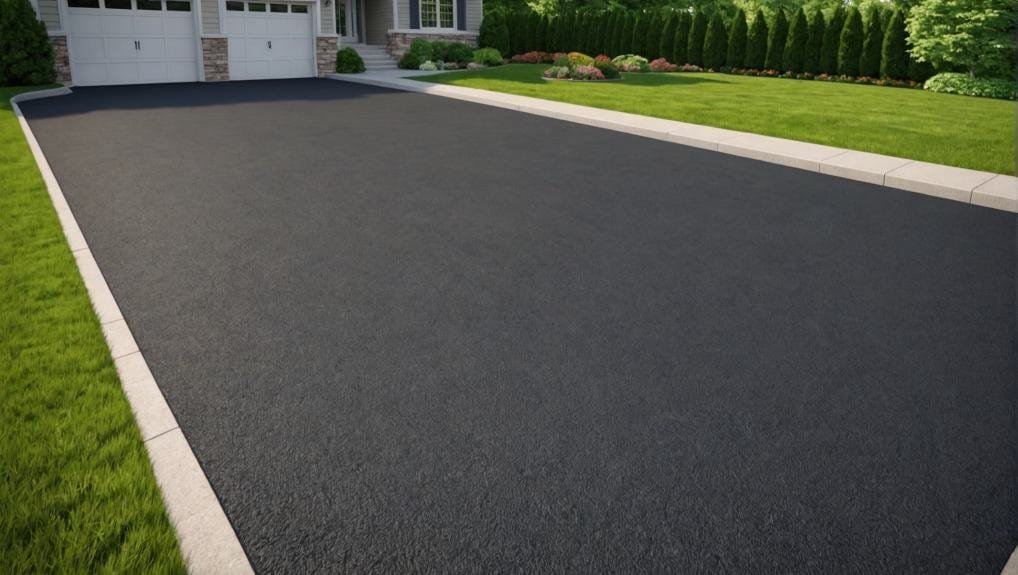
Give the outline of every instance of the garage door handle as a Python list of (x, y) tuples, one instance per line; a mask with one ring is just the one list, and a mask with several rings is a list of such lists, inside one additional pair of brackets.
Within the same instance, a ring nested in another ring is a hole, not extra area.
[(268, 48), (268, 49), (272, 49), (272, 42), (270, 41), (267, 42)]
[(133, 43), (135, 44), (135, 48), (136, 50), (140, 50), (140, 41), (137, 41), (137, 40)]

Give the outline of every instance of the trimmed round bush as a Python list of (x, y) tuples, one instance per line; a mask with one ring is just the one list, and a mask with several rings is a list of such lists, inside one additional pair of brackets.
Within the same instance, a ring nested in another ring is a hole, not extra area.
[(38, 18), (34, 9), (28, 0), (9, 0), (0, 5), (0, 9), (3, 13), (0, 23), (0, 81), (8, 86), (49, 84), (55, 81), (54, 54), (45, 26)]
[(432, 42), (422, 38), (417, 38), (412, 41), (409, 52), (414, 54), (420, 62), (431, 60), (436, 57), (434, 53)]
[(1003, 99), (1018, 100), (1018, 82), (1012, 80), (973, 78), (965, 73), (939, 73), (924, 82), (924, 89), (934, 92)]
[(594, 66), (601, 71), (605, 79), (616, 79), (621, 76), (617, 67), (609, 61), (595, 61)]
[(424, 71), (435, 71), (439, 69), (438, 65), (434, 62), (430, 60), (423, 62), (419, 67), (419, 70)]
[(503, 59), (501, 54), (497, 49), (491, 48), (481, 48), (473, 52), (473, 62), (487, 66), (497, 66), (503, 64)]
[(415, 55), (412, 51), (407, 51), (400, 59), (397, 64), (400, 69), (418, 70), (422, 63), (419, 57)]
[(594, 62), (594, 58), (579, 52), (570, 52), (567, 56), (570, 66), (591, 66)]
[(473, 60), (473, 50), (469, 45), (458, 42), (448, 44), (443, 60), (446, 62), (455, 62), (461, 65), (465, 65)]
[(621, 71), (626, 72), (646, 72), (650, 71), (649, 63), (646, 58), (638, 55), (630, 54), (626, 54), (615, 57), (611, 63)]
[(353, 47), (345, 47), (337, 51), (336, 64), (336, 73), (359, 73), (365, 71), (365, 66), (362, 59)]

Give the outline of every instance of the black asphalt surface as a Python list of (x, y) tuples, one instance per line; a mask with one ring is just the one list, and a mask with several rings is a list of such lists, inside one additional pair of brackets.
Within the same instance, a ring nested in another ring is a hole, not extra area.
[(74, 95), (22, 104), (93, 251), (170, 404), (258, 571), (265, 573), (355, 572), (998, 573), (1018, 541), (1018, 388), (1015, 371), (1016, 221), (1010, 214), (465, 102), (321, 80), (75, 89)]

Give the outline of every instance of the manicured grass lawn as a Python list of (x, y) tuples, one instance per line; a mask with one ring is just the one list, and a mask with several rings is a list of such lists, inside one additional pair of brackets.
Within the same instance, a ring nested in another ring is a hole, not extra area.
[(0, 88), (0, 566), (4, 573), (185, 573), (185, 568), (138, 430), (121, 387), (100, 328), (46, 190), (8, 101), (18, 90)]
[(813, 81), (801, 81), (704, 73), (656, 74), (627, 74), (622, 82), (590, 83), (548, 82), (539, 78), (547, 65), (514, 64), (485, 70), (441, 74), (414, 79), (510, 93), (810, 142), (1001, 173), (1015, 173), (1015, 102), (933, 93), (917, 90)]

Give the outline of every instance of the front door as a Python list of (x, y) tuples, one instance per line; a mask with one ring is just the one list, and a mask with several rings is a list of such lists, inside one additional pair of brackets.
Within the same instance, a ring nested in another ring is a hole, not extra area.
[(357, 43), (359, 40), (358, 28), (357, 24), (359, 16), (359, 12), (357, 6), (359, 0), (337, 0), (336, 5), (336, 30), (340, 37), (341, 43)]

